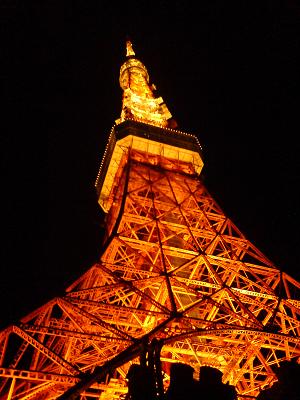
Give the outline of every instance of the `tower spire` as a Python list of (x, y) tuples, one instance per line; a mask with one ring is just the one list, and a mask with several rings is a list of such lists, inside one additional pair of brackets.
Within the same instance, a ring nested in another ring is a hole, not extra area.
[(131, 40), (127, 39), (126, 42), (126, 59), (120, 69), (120, 77), (119, 79), (120, 85), (123, 90), (122, 109), (120, 118), (115, 122), (118, 124), (127, 120), (133, 120), (153, 125), (164, 127), (168, 127), (172, 123), (174, 128), (174, 120), (171, 120), (172, 116), (166, 105), (161, 97), (156, 97), (154, 93), (156, 87), (152, 84), (150, 84), (150, 80), (148, 72), (145, 66), (141, 61), (137, 59), (133, 49)]
[(132, 46), (132, 42), (128, 39), (127, 38), (126, 45), (126, 57), (135, 56), (135, 53)]

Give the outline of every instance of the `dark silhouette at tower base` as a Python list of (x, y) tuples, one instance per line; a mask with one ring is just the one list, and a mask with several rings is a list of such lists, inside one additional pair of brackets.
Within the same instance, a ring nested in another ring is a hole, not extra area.
[(278, 381), (274, 383), (271, 387), (261, 391), (256, 400), (300, 400), (300, 387), (299, 383), (300, 375), (300, 365), (295, 360), (283, 362), (276, 372), (277, 374)]
[(224, 384), (222, 381), (222, 372), (215, 368), (208, 366), (202, 366), (200, 369), (200, 374), (198, 386), (198, 398), (205, 399), (233, 400), (237, 398), (236, 392), (234, 387), (228, 384)]

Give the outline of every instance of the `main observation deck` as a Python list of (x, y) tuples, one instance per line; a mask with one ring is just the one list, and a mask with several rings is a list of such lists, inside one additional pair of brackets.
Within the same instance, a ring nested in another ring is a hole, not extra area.
[[(130, 150), (135, 150), (143, 154), (143, 161), (159, 167), (163, 163), (163, 168), (173, 170), (190, 175), (199, 175), (203, 167), (202, 153), (202, 149), (197, 137), (192, 134), (185, 133), (181, 131), (165, 127), (160, 127), (132, 120), (127, 120), (114, 126), (111, 131), (95, 184), (99, 198), (99, 204), (105, 212), (109, 212), (112, 202), (113, 187), (118, 185), (117, 173), (121, 165), (128, 156)], [(168, 159), (169, 163), (163, 162)]]

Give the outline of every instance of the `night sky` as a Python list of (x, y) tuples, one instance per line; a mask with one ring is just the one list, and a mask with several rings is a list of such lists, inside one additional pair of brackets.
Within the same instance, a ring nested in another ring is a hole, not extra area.
[(232, 2), (222, 1), (196, 2), (194, 6), (182, 1), (134, 2), (74, 1), (27, 2), (26, 7), (17, 0), (1, 2), (2, 42), (1, 84), (4, 102), (2, 109), (1, 160), (3, 175), (1, 182), (1, 232), (0, 326), (4, 327), (56, 296), (62, 295), (66, 287), (96, 262), (101, 254), (102, 223), (103, 219), (94, 188), (94, 184), (104, 149), (111, 127), (120, 114), (122, 90), (119, 86), (119, 69), (125, 58), (125, 39), (130, 36), (137, 56), (146, 66), (153, 84), (183, 131), (196, 134), (203, 148), (204, 166), (203, 175), (206, 186), (224, 211), (247, 237), (282, 270), (300, 280), (299, 255), (299, 125), (299, 30), (300, 8), (295, 1)]

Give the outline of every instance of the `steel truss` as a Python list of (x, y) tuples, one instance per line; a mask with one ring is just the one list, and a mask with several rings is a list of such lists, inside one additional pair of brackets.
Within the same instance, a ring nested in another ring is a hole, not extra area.
[(125, 378), (130, 364), (138, 361), (142, 343), (155, 339), (161, 342), (161, 360), (164, 373), (164, 385), (168, 384), (169, 365), (173, 362), (183, 362), (193, 366), (197, 374), (201, 365), (213, 365), (223, 372), (224, 381), (236, 386), (238, 393), (244, 398), (256, 397), (260, 390), (277, 380), (272, 368), (283, 361), (300, 356), (300, 318), (299, 283), (278, 268), (247, 239), (224, 213), (197, 176), (183, 172), (183, 164), (156, 155), (155, 163), (150, 163), (146, 152), (130, 149), (124, 153), (117, 175), (119, 180), (110, 211), (106, 218), (107, 233), (102, 254), (98, 263), (94, 265), (67, 289), (64, 296), (55, 298), (22, 319), (18, 325), (11, 326), (0, 333), (0, 399), (10, 400), (74, 398), (87, 399), (122, 399), (127, 391)]

